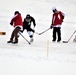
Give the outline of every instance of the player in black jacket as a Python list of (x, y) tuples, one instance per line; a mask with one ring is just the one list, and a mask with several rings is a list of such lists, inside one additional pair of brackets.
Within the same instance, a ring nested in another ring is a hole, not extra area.
[[(35, 30), (31, 28), (32, 22), (34, 27), (36, 26), (35, 20), (32, 16), (31, 17), (28, 13), (24, 19), (23, 24), (23, 32), (26, 28), (28, 34), (31, 39), (30, 42), (33, 42), (33, 34), (35, 31)], [(32, 33), (31, 34), (31, 32), (32, 32)]]

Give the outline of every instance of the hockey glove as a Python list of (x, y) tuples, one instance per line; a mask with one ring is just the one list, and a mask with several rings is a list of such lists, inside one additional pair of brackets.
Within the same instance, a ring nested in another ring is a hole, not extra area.
[(52, 29), (53, 28), (51, 24), (50, 28)]

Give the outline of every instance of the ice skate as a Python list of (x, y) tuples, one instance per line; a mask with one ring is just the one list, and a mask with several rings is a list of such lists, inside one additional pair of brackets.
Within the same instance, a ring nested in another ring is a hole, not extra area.
[(35, 40), (32, 38), (31, 37), (30, 42), (33, 42)]
[(12, 43), (12, 41), (7, 41), (7, 43)]

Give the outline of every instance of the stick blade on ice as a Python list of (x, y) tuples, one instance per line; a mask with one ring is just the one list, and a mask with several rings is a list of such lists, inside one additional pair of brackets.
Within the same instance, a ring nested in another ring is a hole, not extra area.
[(68, 43), (68, 41), (63, 41), (63, 43)]

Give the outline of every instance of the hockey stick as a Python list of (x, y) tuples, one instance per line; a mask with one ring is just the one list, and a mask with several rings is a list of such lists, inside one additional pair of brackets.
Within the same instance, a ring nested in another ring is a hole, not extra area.
[(44, 33), (49, 30), (51, 29), (49, 28), (44, 31), (38, 34), (40, 35)]
[(35, 32), (35, 34), (39, 35), (41, 33)]
[(20, 31), (19, 34), (30, 44), (31, 44), (21, 33)]
[(67, 41), (63, 41), (63, 43), (68, 43), (75, 33), (76, 31), (76, 29), (71, 36)]

